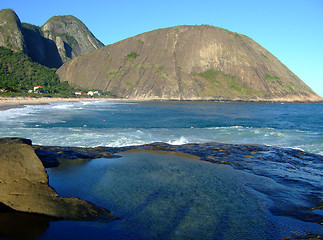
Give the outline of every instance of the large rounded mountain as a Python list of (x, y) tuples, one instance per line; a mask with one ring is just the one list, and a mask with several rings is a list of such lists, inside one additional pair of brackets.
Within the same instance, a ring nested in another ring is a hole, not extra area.
[(318, 101), (323, 100), (316, 94), (294, 74), (275, 57), (269, 52), (247, 36), (216, 27), (204, 25), (200, 26), (181, 26), (156, 30), (135, 36), (78, 57), (66, 63), (57, 71), (62, 81), (67, 81), (74, 87), (90, 89), (100, 89), (121, 97), (147, 100), (151, 99), (204, 100), (249, 100), (284, 101)]

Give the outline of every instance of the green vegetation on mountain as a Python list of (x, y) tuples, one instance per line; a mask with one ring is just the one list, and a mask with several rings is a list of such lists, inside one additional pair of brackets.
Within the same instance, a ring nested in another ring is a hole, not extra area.
[(27, 23), (23, 23), (21, 24), (23, 29), (31, 31), (35, 33), (36, 34), (40, 34), (38, 35), (43, 36), (43, 33), (40, 27), (32, 24)]
[(263, 92), (253, 90), (251, 87), (244, 86), (238, 81), (237, 81), (235, 76), (231, 76), (224, 73), (220, 70), (209, 70), (205, 72), (192, 74), (194, 79), (204, 84), (205, 86), (203, 90), (199, 92), (199, 96), (202, 97), (206, 96), (215, 95), (223, 97), (248, 97), (256, 95), (263, 96)]
[[(32, 61), (32, 59), (22, 52), (16, 52), (4, 47), (0, 47), (0, 95), (5, 96), (30, 96), (37, 97), (44, 96), (67, 97), (75, 97), (75, 91), (81, 91), (85, 93), (89, 92), (90, 90), (99, 92), (101, 97), (109, 97), (114, 98), (118, 97), (108, 91), (104, 91), (97, 89), (87, 89), (81, 88), (75, 89), (69, 86), (68, 82), (60, 82), (56, 71), (57, 69), (47, 67)], [(40, 86), (43, 87), (35, 92), (29, 93), (36, 86)]]
[(264, 79), (267, 81), (272, 82), (276, 82), (280, 80), (280, 78), (276, 76), (271, 76), (271, 75), (267, 73), (264, 75)]
[(129, 61), (133, 60), (139, 56), (140, 55), (134, 52), (132, 52), (126, 56)]
[(51, 69), (47, 67), (43, 66), (38, 63), (34, 62), (25, 54), (21, 52), (14, 52), (9, 49), (0, 46), (0, 88), (8, 92), (18, 92), (16, 93), (28, 92), (28, 90), (33, 90), (34, 86), (42, 86), (44, 91), (47, 93), (59, 93), (65, 96), (69, 96), (73, 95), (75, 90), (73, 88), (69, 87), (68, 83), (61, 83), (57, 74), (55, 73), (56, 69)]
[[(12, 9), (2, 9), (0, 13), (0, 95), (24, 95), (28, 94), (38, 96), (34, 93), (28, 93), (36, 86), (43, 86), (37, 92), (42, 94), (60, 96), (64, 97), (73, 96), (76, 90), (82, 90), (84, 93), (90, 90), (83, 88), (72, 89), (67, 82), (61, 83), (58, 76), (55, 72), (57, 67), (61, 66), (65, 62), (77, 56), (87, 52), (104, 46), (100, 41), (96, 39), (84, 24), (78, 19), (70, 15), (64, 16), (56, 16), (50, 19), (41, 27), (26, 23), (21, 23), (19, 18)], [(109, 91), (103, 91), (99, 90), (101, 96), (112, 96)]]

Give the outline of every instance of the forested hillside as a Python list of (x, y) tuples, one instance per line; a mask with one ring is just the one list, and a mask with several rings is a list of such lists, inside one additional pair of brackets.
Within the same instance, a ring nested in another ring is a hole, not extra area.
[(74, 93), (74, 89), (69, 87), (68, 82), (60, 83), (59, 78), (56, 73), (55, 74), (56, 69), (49, 68), (37, 63), (32, 61), (27, 55), (21, 52), (14, 52), (4, 47), (0, 47), (0, 88), (2, 91), (19, 92), (28, 92), (28, 90), (32, 90), (34, 86), (42, 86), (45, 93), (61, 93), (66, 95), (70, 95)]

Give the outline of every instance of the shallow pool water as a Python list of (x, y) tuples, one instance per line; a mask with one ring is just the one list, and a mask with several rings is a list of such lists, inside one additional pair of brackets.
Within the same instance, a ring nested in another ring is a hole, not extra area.
[(122, 219), (113, 225), (113, 229), (125, 233), (130, 239), (138, 237), (152, 239), (280, 239), (295, 234), (300, 235), (304, 234), (304, 229), (319, 229), (318, 224), (308, 223), (301, 225), (299, 220), (274, 216), (270, 213), (269, 208), (272, 203), (266, 195), (254, 190), (247, 186), (265, 185), (273, 191), (285, 191), (285, 187), (268, 178), (253, 175), (236, 170), (229, 166), (209, 163), (185, 156), (145, 151), (121, 153), (121, 158), (112, 159), (76, 160), (63, 160), (60, 166), (56, 168), (48, 169), (51, 184), (61, 196), (76, 196), (107, 208), (115, 215)]

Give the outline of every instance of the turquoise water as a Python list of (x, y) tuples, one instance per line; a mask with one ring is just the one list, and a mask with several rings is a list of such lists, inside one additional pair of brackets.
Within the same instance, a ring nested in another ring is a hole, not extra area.
[[(42, 224), (37, 227), (37, 239), (280, 239), (294, 235), (303, 235), (305, 230), (322, 234), (322, 226), (314, 223), (308, 223), (288, 217), (280, 217), (272, 215), (268, 208), (274, 204), (266, 194), (278, 192), (275, 202), (298, 202), (296, 189), (287, 188), (274, 180), (241, 172), (230, 167), (203, 162), (188, 158), (171, 155), (138, 152), (124, 154), (119, 159), (71, 160), (64, 160), (58, 168), (47, 169), (50, 177), (50, 184), (63, 196), (76, 196), (105, 207), (123, 219), (108, 224), (101, 222), (82, 222), (39, 220)], [(25, 107), (0, 111), (0, 137), (23, 137), (32, 139), (33, 144), (88, 147), (101, 146), (124, 146), (158, 142), (174, 144), (216, 142), (242, 144), (260, 144), (301, 149), (306, 151), (323, 155), (323, 104), (236, 103), (208, 102), (121, 102), (93, 101), (89, 102), (57, 103), (46, 105), (30, 105)], [(275, 162), (272, 171), (284, 171), (288, 164), (282, 163), (278, 166)], [(0, 239), (9, 228), (0, 226)], [(262, 162), (257, 167), (271, 168), (270, 163)], [(11, 223), (13, 237), (19, 225)], [(295, 173), (300, 178), (311, 179), (311, 174), (299, 176)], [(9, 219), (0, 214), (0, 221)], [(285, 201), (285, 197), (292, 198)], [(15, 215), (13, 223), (17, 221)]]
[(255, 191), (247, 186), (251, 185), (255, 186), (259, 182), (259, 187), (264, 186), (274, 192), (289, 191), (286, 187), (268, 178), (252, 175), (236, 170), (229, 166), (213, 164), (181, 156), (162, 153), (140, 152), (121, 153), (122, 158), (114, 159), (98, 159), (87, 161), (64, 160), (59, 167), (48, 169), (51, 184), (61, 196), (76, 196), (87, 200), (105, 207), (123, 220), (113, 223), (110, 229), (124, 234), (120, 239), (126, 236), (130, 239), (140, 238), (155, 239), (281, 239), (296, 233), (302, 235), (305, 231), (323, 231), (319, 224), (302, 222), (298, 220), (273, 216), (268, 209), (272, 203), (267, 196)]
[(120, 146), (135, 145), (156, 142), (165, 142), (173, 144), (215, 142), (242, 144), (262, 144), (283, 147), (291, 147), (323, 155), (323, 104), (290, 104), (268, 103), (234, 103), (212, 102), (127, 102), (95, 101), (85, 102), (57, 103), (45, 105), (28, 106), (24, 108), (11, 109), (0, 112), (0, 137), (10, 136), (31, 138), (34, 144), (47, 145), (76, 146), (90, 147), (97, 146)]

